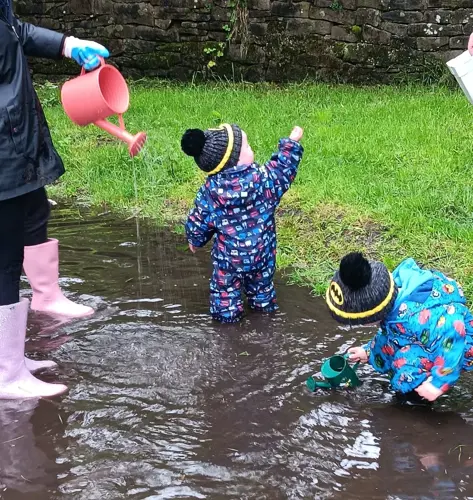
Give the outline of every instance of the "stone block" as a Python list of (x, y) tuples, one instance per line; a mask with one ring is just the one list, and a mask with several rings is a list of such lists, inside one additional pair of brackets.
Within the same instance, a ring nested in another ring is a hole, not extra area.
[(249, 19), (253, 20), (256, 19), (263, 19), (269, 18), (270, 14), (268, 12), (260, 10), (250, 10), (249, 13)]
[(447, 47), (449, 44), (449, 37), (416, 37), (417, 48), (422, 51), (434, 51), (439, 49), (442, 47)]
[(464, 50), (467, 49), (468, 45), (468, 41), (469, 37), (467, 36), (456, 36), (451, 38), (450, 37), (449, 46), (452, 49), (460, 49)]
[(228, 51), (228, 59), (234, 62), (249, 63), (262, 64), (265, 59), (265, 51), (261, 47), (253, 45), (247, 48), (247, 52), (242, 52), (242, 48), (240, 44), (230, 44)]
[(173, 30), (172, 31), (162, 30), (158, 28), (154, 27), (142, 26), (136, 26), (135, 28), (136, 38), (141, 40), (158, 41), (178, 41), (178, 36), (177, 31)]
[(388, 9), (393, 10), (421, 10), (425, 9), (427, 4), (427, 0), (390, 0), (387, 5)]
[(266, 23), (259, 23), (252, 22), (249, 26), (249, 30), (252, 35), (257, 37), (261, 37), (265, 36), (268, 30), (268, 24)]
[(372, 26), (378, 27), (381, 22), (381, 14), (379, 10), (370, 8), (361, 8), (356, 11), (355, 24), (361, 26), (365, 24), (368, 24)]
[(321, 68), (329, 68), (333, 70), (341, 69), (343, 62), (338, 58), (334, 56), (329, 54), (313, 53), (306, 53), (301, 55), (298, 59), (298, 63), (303, 66), (307, 66)]
[(103, 14), (109, 14), (113, 13), (113, 9), (114, 3), (112, 0), (95, 0), (94, 12), (102, 15)]
[(471, 21), (467, 23), (462, 25), (463, 30), (463, 34), (468, 36), (473, 33), (473, 18)]
[(271, 7), (271, 3), (270, 0), (248, 0), (248, 8), (256, 10), (269, 11)]
[(226, 42), (227, 40), (227, 33), (223, 31), (209, 31), (207, 35), (208, 39), (213, 41), (220, 42)]
[(294, 18), (287, 21), (286, 29), (288, 33), (300, 36), (308, 34), (313, 34), (328, 35), (331, 33), (332, 23), (325, 21), (321, 20), (303, 19)]
[(450, 60), (458, 56), (463, 53), (463, 50), (459, 49), (461, 50), (452, 50), (440, 51), (436, 53), (432, 54), (433, 55), (438, 59), (445, 63)]
[(438, 25), (430, 23), (415, 23), (408, 26), (408, 32), (409, 36), (455, 36), (463, 34), (463, 25)]
[(52, 30), (60, 31), (62, 27), (60, 22), (56, 20), (49, 18), (43, 18), (41, 21), (41, 27), (44, 28)]
[(382, 19), (386, 21), (405, 24), (418, 23), (422, 21), (423, 16), (424, 15), (420, 12), (398, 10), (396, 11), (391, 11), (382, 13)]
[(153, 41), (136, 39), (130, 40), (132, 39), (124, 40), (124, 47), (128, 55), (129, 53), (134, 55), (139, 54), (147, 54), (155, 52), (155, 44)]
[(213, 20), (224, 21), (229, 21), (230, 19), (231, 13), (229, 9), (227, 9), (220, 7), (213, 7), (211, 13), (211, 17)]
[(349, 44), (345, 46), (343, 54), (343, 60), (350, 63), (355, 64), (363, 64), (367, 62), (373, 53), (373, 46), (368, 44), (358, 43), (360, 44)]
[(350, 28), (343, 26), (338, 25), (334, 25), (331, 30), (331, 39), (340, 41), (349, 42), (353, 42), (353, 43), (358, 41), (358, 37), (354, 34)]
[[(334, 0), (312, 0), (312, 4), (318, 7), (327, 8), (332, 8), (333, 10), (337, 10), (336, 4), (335, 4)], [(355, 10), (357, 7), (356, 0), (338, 0), (339, 6), (340, 4), (339, 10)]]
[(119, 25), (113, 24), (104, 28), (103, 32), (105, 36), (111, 38), (130, 39), (136, 37), (136, 27), (131, 25)]
[(366, 42), (376, 44), (383, 44), (381, 45), (389, 44), (391, 39), (391, 33), (368, 25), (363, 26), (363, 40)]
[(25, 0), (20, 0), (15, 2), (15, 11), (18, 16), (25, 16), (42, 15), (44, 12), (44, 5), (40, 2), (33, 2)]
[(172, 22), (170, 19), (155, 19), (155, 26), (159, 28), (160, 29), (166, 30), (171, 26)]
[(272, 16), (281, 17), (295, 17), (298, 11), (298, 5), (290, 1), (276, 1), (271, 1), (271, 9), (270, 11)]
[(473, 9), (458, 9), (454, 11), (453, 12), (450, 19), (450, 23), (457, 24), (466, 24), (470, 22), (473, 18)]
[(389, 21), (385, 21), (380, 24), (380, 28), (398, 37), (405, 37), (407, 36), (408, 26), (403, 24), (388, 22)]
[(149, 5), (142, 3), (126, 4), (128, 3), (116, 3), (114, 6), (114, 14), (120, 24), (125, 24), (129, 23), (131, 24), (153, 26), (154, 24), (154, 12)]
[(357, 5), (358, 8), (362, 7), (378, 9), (379, 10), (385, 10), (387, 9), (389, 4), (389, 0), (358, 0)]
[(341, 24), (347, 25), (351, 26), (355, 24), (356, 15), (354, 11), (345, 10), (343, 9), (339, 10), (335, 10), (328, 8), (322, 8), (311, 5), (309, 15), (310, 18), (320, 20)]
[(302, 1), (295, 3), (291, 2), (275, 1), (271, 3), (271, 15), (279, 17), (286, 17), (305, 18), (309, 18), (309, 11), (310, 3), (306, 1)]
[(186, 34), (180, 35), (179, 39), (180, 39), (181, 42), (204, 42), (208, 40), (208, 36), (200, 34), (202, 32), (199, 32), (195, 34)]
[(452, 22), (452, 18), (454, 11), (442, 9), (437, 9), (433, 10), (429, 10), (424, 13), (424, 17), (423, 21), (426, 22), (436, 24), (448, 24)]
[(430, 8), (452, 8), (452, 9), (472, 7), (471, 0), (427, 0), (427, 7)]
[(67, 4), (66, 9), (68, 13), (77, 14), (85, 14), (87, 15), (94, 12), (94, 7), (95, 0), (70, 0)]

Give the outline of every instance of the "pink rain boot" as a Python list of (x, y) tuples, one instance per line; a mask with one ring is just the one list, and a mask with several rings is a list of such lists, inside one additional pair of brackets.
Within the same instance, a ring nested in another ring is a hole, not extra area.
[(33, 295), (31, 308), (35, 311), (39, 311), (71, 318), (76, 318), (88, 316), (95, 312), (92, 308), (75, 303), (66, 298), (63, 294), (58, 284), (59, 274), (59, 259), (58, 240), (54, 239), (50, 239), (45, 243), (33, 246), (26, 246), (24, 250), (24, 261), (23, 266), (27, 277), (33, 290)]
[(41, 381), (33, 376), (26, 367), (24, 354), (27, 318), (29, 305), (28, 299), (23, 299), (18, 303), (0, 307), (0, 399), (20, 399), (50, 397), (62, 394), (67, 391), (67, 386), (60, 384), (52, 384)]
[(57, 365), (58, 364), (53, 361), (47, 361), (49, 360), (42, 361), (34, 360), (30, 359), (25, 356), (25, 364), (27, 369), (32, 373), (34, 373), (38, 371), (53, 368), (57, 366)]

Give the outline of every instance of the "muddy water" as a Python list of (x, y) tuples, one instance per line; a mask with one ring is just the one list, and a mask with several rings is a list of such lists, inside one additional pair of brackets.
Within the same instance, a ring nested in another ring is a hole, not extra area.
[(63, 324), (55, 323), (39, 315), (30, 317), (28, 349), (33, 356), (55, 358), (61, 368), (42, 377), (47, 380), (61, 380), (70, 386), (70, 394), (54, 402), (0, 403), (0, 498), (9, 499), (298, 499), (331, 498), (339, 499), (473, 498), (473, 446), (472, 377), (464, 377), (456, 390), (435, 412), (396, 406), (384, 382), (367, 369), (363, 371), (364, 385), (355, 391), (309, 394), (305, 389), (305, 378), (320, 368), (320, 360), (336, 352), (343, 352), (357, 337), (368, 338), (370, 331), (343, 331), (330, 320), (320, 300), (314, 300), (306, 290), (276, 282), (281, 312), (269, 317), (251, 314), (238, 326), (217, 326), (207, 316), (209, 260), (205, 251), (193, 257), (185, 247), (181, 236), (140, 226), (138, 237), (135, 221), (121, 222), (107, 216), (85, 216), (79, 209), (56, 210), (50, 234), (62, 240), (62, 287), (74, 298), (94, 304), (98, 311), (92, 319)]

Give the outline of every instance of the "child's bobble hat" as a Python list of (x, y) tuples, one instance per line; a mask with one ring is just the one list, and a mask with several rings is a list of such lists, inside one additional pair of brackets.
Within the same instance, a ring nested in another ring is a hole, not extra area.
[(242, 143), (242, 130), (236, 125), (223, 124), (219, 128), (203, 130), (197, 129), (188, 129), (183, 135), (181, 141), (181, 147), (184, 153), (193, 157), (199, 168), (210, 175), (216, 174), (227, 167), (233, 167), (237, 165), (240, 155)]
[(398, 291), (391, 274), (383, 263), (365, 259), (361, 253), (354, 252), (346, 255), (341, 260), (339, 269), (335, 274), (326, 292), (326, 302), (334, 319), (343, 324), (367, 324), (382, 321), (391, 310), (394, 304)]

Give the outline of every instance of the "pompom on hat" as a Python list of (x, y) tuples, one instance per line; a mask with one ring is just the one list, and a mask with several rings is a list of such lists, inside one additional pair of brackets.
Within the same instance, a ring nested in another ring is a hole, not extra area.
[(205, 131), (198, 129), (188, 129), (183, 135), (181, 141), (181, 147), (184, 153), (189, 156), (193, 157), (199, 168), (210, 175), (213, 175), (228, 167), (233, 167), (237, 165), (240, 155), (242, 143), (242, 130), (236, 125), (223, 124), (215, 129), (209, 129)]
[(375, 261), (368, 261), (361, 253), (355, 252), (345, 255), (341, 260), (339, 269), (335, 274), (326, 292), (326, 302), (333, 317), (339, 322), (345, 324), (362, 325), (382, 321), (391, 310), (394, 304), (398, 291), (391, 274), (383, 263)]

